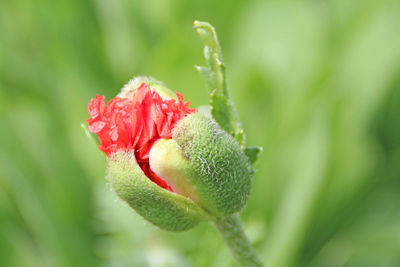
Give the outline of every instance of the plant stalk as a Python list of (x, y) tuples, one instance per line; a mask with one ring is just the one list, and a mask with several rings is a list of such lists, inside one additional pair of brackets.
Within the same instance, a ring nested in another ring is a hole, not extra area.
[(239, 220), (234, 216), (228, 216), (230, 217), (218, 218), (215, 220), (215, 224), (229, 248), (235, 259), (240, 266), (251, 267), (259, 267), (263, 265), (257, 256), (253, 249), (240, 224)]

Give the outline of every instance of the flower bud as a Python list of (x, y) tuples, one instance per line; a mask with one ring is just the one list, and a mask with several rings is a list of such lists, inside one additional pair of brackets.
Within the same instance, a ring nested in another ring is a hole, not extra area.
[[(165, 230), (177, 231), (189, 229), (198, 223), (217, 217), (226, 216), (238, 211), (243, 207), (248, 197), (251, 184), (251, 170), (248, 159), (235, 140), (228, 134), (209, 116), (189, 107), (189, 102), (183, 102), (183, 96), (177, 92), (176, 98), (171, 98), (169, 89), (154, 79), (139, 77), (128, 83), (117, 97), (105, 103), (105, 98), (98, 96), (89, 103), (88, 110), (91, 118), (87, 120), (91, 132), (97, 134), (100, 144), (99, 148), (108, 156), (107, 178), (116, 194), (147, 220)], [(143, 80), (153, 84), (157, 88), (150, 88)]]

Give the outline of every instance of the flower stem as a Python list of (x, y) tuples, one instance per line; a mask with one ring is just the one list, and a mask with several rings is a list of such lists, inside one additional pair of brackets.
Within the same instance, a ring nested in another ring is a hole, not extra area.
[(233, 216), (229, 216), (231, 217), (218, 218), (215, 220), (215, 224), (229, 248), (234, 257), (240, 266), (258, 267), (263, 265), (255, 253), (240, 224), (239, 220)]

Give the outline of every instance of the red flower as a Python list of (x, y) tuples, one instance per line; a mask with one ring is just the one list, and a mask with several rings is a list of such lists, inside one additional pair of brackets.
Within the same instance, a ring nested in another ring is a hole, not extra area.
[(151, 90), (147, 84), (143, 83), (137, 90), (133, 97), (125, 98), (116, 97), (110, 100), (105, 105), (105, 97), (97, 95), (88, 105), (88, 111), (91, 117), (87, 120), (90, 131), (97, 134), (100, 142), (99, 149), (106, 153), (108, 157), (113, 153), (119, 150), (134, 151), (137, 162), (147, 176), (154, 182), (165, 189), (172, 190), (165, 181), (160, 178), (150, 169), (149, 162), (149, 153), (151, 148), (155, 141), (161, 138), (167, 139), (172, 138), (172, 131), (178, 121), (188, 114), (196, 112), (196, 109), (189, 108), (189, 102), (183, 102), (183, 96), (177, 92), (178, 102), (174, 99), (163, 100), (157, 92)]

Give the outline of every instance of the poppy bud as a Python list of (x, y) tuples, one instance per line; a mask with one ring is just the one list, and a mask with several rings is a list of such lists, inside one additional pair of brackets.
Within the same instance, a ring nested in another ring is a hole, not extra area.
[(190, 108), (188, 102), (183, 102), (183, 96), (178, 93), (173, 99), (168, 88), (152, 79), (146, 78), (149, 83), (153, 82), (154, 88), (143, 82), (143, 77), (133, 80), (125, 86), (119, 96), (112, 99), (105, 105), (105, 98), (98, 96), (90, 101), (88, 108), (91, 118), (87, 120), (90, 131), (97, 134), (100, 144), (99, 149), (106, 153), (108, 160), (107, 176), (112, 188), (120, 198), (126, 202), (148, 221), (166, 230), (177, 231), (189, 229), (202, 221), (210, 220), (216, 217), (227, 216), (241, 209), (247, 200), (250, 189), (251, 170), (248, 159), (235, 140), (218, 126), (211, 117)]

